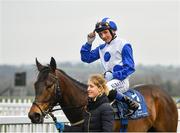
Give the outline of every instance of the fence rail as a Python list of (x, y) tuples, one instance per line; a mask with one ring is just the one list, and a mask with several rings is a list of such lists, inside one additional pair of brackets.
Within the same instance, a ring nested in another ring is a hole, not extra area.
[[(54, 124), (53, 120), (50, 118), (46, 118), (43, 124), (32, 124), (30, 120), (27, 116), (29, 110), (32, 104), (32, 100), (30, 99), (0, 99), (0, 131), (1, 133), (8, 132), (27, 132), (25, 133), (32, 132), (58, 132), (55, 127)], [(66, 117), (62, 111), (56, 111), (58, 112), (54, 112), (54, 114), (60, 122), (69, 123), (69, 122)], [(177, 131), (180, 132), (180, 109), (178, 109), (178, 116), (179, 114), (178, 121), (178, 126)], [(57, 106), (56, 108), (58, 108)]]
[[(55, 127), (53, 120), (52, 121), (51, 117), (44, 119), (44, 123), (42, 124), (32, 124), (30, 120), (27, 115), (32, 104), (32, 99), (20, 99), (0, 98), (0, 132), (2, 133), (11, 132), (15, 133), (14, 132), (20, 133), (18, 132), (27, 132), (25, 133), (32, 132), (58, 132)], [(55, 112), (53, 113), (57, 118), (58, 121), (66, 123), (70, 123), (69, 122), (61, 109), (60, 111)], [(55, 109), (59, 108), (61, 107), (57, 107)]]
[(12, 99), (8, 98), (10, 99), (0, 99), (0, 116), (8, 116), (23, 115), (27, 115), (28, 112), (32, 104), (32, 100), (30, 99)]
[[(53, 121), (50, 117), (45, 119), (43, 124), (32, 124), (30, 120), (27, 116), (0, 116), (0, 131), (1, 133), (6, 132), (27, 132), (25, 133), (32, 132), (58, 132), (57, 129), (56, 129)], [(66, 119), (65, 115), (60, 115), (56, 116), (58, 121), (62, 121), (61, 122), (69, 124), (69, 122), (67, 118)]]
[[(29, 111), (32, 104), (32, 100), (30, 99), (0, 99), (0, 116), (22, 116), (27, 115)], [(61, 111), (57, 111), (59, 112), (55, 112), (54, 114), (58, 114), (62, 115), (65, 114)], [(60, 106), (56, 107), (55, 108), (55, 109), (60, 108)]]

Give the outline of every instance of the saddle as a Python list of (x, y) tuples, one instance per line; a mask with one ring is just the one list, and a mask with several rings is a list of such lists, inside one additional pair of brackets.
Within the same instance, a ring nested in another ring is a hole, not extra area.
[(129, 89), (127, 92), (123, 93), (125, 95), (138, 102), (139, 103), (139, 107), (138, 110), (135, 111), (134, 114), (133, 114), (130, 116), (125, 116), (126, 112), (127, 112), (128, 106), (127, 107), (126, 103), (118, 101), (115, 101), (112, 105), (113, 109), (115, 113), (115, 117), (116, 121), (118, 119), (124, 119), (133, 120), (141, 118), (148, 116), (148, 112), (146, 103), (143, 96), (137, 91), (133, 89)]

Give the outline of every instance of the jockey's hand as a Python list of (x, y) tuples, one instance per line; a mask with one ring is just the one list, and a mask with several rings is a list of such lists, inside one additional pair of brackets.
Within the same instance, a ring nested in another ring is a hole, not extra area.
[(111, 71), (106, 71), (104, 74), (104, 78), (108, 81), (112, 80), (113, 79), (113, 75)]
[(90, 33), (89, 33), (87, 37), (87, 42), (88, 44), (92, 44), (96, 37), (95, 31), (94, 31)]
[(108, 98), (110, 102), (114, 100), (116, 98), (117, 92), (117, 91), (113, 89), (114, 90), (109, 91), (109, 93)]

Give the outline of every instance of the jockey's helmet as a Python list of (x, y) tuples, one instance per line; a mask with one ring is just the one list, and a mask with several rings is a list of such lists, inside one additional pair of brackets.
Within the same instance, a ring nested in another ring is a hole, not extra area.
[(116, 31), (117, 29), (116, 23), (109, 18), (104, 18), (99, 22), (97, 23), (95, 27), (95, 31), (98, 33), (104, 30), (108, 30), (107, 29), (111, 30)]

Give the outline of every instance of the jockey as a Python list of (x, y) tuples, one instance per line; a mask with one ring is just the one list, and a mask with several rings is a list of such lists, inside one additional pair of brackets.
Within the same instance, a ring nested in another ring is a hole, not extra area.
[[(122, 93), (128, 91), (129, 87), (129, 76), (135, 71), (134, 64), (133, 55), (133, 51), (130, 43), (125, 40), (118, 38), (116, 34), (117, 28), (116, 23), (110, 19), (108, 18), (103, 18), (101, 21), (96, 24), (95, 29), (93, 32), (89, 33), (87, 37), (87, 41), (82, 47), (80, 52), (81, 54), (81, 59), (83, 62), (90, 63), (100, 59), (103, 67), (104, 69), (104, 76), (107, 81), (107, 85), (110, 90), (109, 94), (108, 96), (110, 100), (114, 100), (120, 101), (126, 103), (128, 107), (128, 112), (127, 110), (126, 116), (130, 116), (131, 115), (138, 109), (139, 105), (138, 103)], [(93, 50), (91, 50), (92, 44), (96, 37), (96, 33), (94, 32), (97, 32), (99, 36), (104, 42), (105, 43), (101, 44)]]

